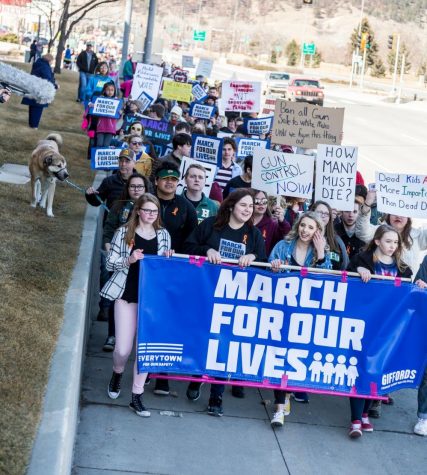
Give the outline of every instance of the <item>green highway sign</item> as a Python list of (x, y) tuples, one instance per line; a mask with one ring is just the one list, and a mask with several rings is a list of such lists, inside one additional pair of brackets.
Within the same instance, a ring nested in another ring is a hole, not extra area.
[(193, 40), (196, 41), (200, 41), (204, 42), (206, 39), (206, 31), (202, 30), (193, 30)]
[(314, 55), (316, 50), (315, 44), (313, 43), (303, 43), (303, 54), (306, 55)]

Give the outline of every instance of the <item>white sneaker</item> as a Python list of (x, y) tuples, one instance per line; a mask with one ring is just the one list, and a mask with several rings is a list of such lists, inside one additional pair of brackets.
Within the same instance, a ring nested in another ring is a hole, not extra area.
[(427, 419), (423, 419), (419, 418), (418, 421), (414, 427), (414, 433), (421, 436), (427, 436)]
[(284, 420), (285, 412), (282, 410), (280, 410), (273, 413), (273, 417), (271, 420), (271, 425), (274, 427), (282, 427), (284, 424)]

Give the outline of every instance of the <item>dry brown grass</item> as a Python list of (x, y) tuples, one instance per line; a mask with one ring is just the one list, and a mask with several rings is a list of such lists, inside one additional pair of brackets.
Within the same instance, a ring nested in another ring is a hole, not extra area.
[[(1, 414), (0, 419), (0, 473), (10, 475), (21, 474), (25, 472), (39, 419), (52, 356), (63, 319), (63, 303), (77, 255), (86, 203), (84, 197), (77, 191), (64, 184), (57, 185), (53, 208), (56, 218), (48, 218), (43, 210), (30, 208), (30, 184), (23, 186), (0, 183), (0, 198), (2, 205), (0, 211), (2, 245), (0, 249), (0, 285), (1, 293), (0, 326), (0, 346), (1, 350), (0, 373)], [(75, 102), (78, 75), (65, 72), (57, 78), (61, 86), (54, 103), (44, 110), (39, 130), (32, 130), (27, 127), (28, 107), (20, 105), (20, 98), (14, 96), (9, 103), (0, 105), (0, 165), (6, 162), (26, 165), (36, 142), (52, 131), (57, 131), (63, 136), (64, 144), (62, 151), (67, 160), (71, 180), (86, 187), (94, 180), (86, 156), (87, 140), (80, 128), (82, 107)], [(16, 66), (26, 68), (21, 64)]]

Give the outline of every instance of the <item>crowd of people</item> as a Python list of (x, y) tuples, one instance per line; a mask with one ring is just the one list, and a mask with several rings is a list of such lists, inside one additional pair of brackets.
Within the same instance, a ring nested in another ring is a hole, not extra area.
[[(226, 258), (236, 259), (240, 267), (250, 267), (255, 261), (270, 262), (273, 273), (283, 271), (283, 264), (329, 270), (349, 270), (357, 272), (365, 283), (372, 275), (414, 277), (414, 284), (427, 289), (427, 257), (422, 261), (421, 251), (427, 250), (427, 227), (415, 228), (410, 218), (379, 213), (376, 208), (376, 192), (367, 190), (362, 175), (358, 173), (354, 205), (351, 211), (334, 210), (327, 202), (291, 197), (271, 197), (263, 191), (251, 187), (253, 158), (250, 154), (238, 161), (236, 157), (236, 137), (249, 137), (242, 116), (254, 117), (258, 115), (231, 112), (221, 116), (218, 111), (209, 119), (196, 119), (190, 116), (189, 104), (165, 100), (160, 97), (144, 111), (140, 102), (127, 96), (107, 62), (98, 60), (89, 43), (86, 49), (79, 55), (80, 83), (77, 100), (84, 105), (84, 124), (89, 136), (89, 152), (94, 147), (120, 147), (117, 170), (105, 178), (98, 188), (88, 187), (85, 197), (90, 205), (99, 206), (102, 200), (109, 210), (104, 219), (99, 320), (108, 320), (108, 333), (103, 349), (113, 352), (112, 374), (108, 387), (108, 396), (113, 399), (120, 397), (123, 372), (135, 341), (137, 317), (139, 263), (147, 255), (162, 255), (166, 258), (176, 253), (205, 256), (209, 263), (218, 265)], [(218, 167), (210, 191), (206, 191), (207, 173), (202, 161), (191, 165), (185, 171), (183, 193), (177, 191), (183, 157), (191, 157), (192, 133), (223, 137), (222, 160)], [(350, 437), (355, 438), (373, 430), (370, 418), (381, 417), (381, 400), (350, 398)], [(121, 91), (126, 100), (121, 119), (114, 119), (92, 116), (88, 109), (99, 96), (119, 97)], [(143, 118), (168, 123), (173, 129), (174, 134), (167, 153), (161, 154), (161, 144), (144, 136)], [(138, 416), (148, 417), (150, 413), (144, 406), (142, 395), (149, 375), (137, 372), (134, 365), (130, 407)], [(274, 390), (275, 406), (270, 424), (279, 428), (290, 411), (291, 395), (285, 391)], [(416, 434), (427, 435), (427, 370), (418, 394), (418, 421), (414, 429)], [(224, 384), (211, 384), (207, 413), (217, 416), (223, 415)], [(203, 77), (195, 80), (207, 91), (206, 103), (216, 107), (221, 91), (218, 84), (209, 85)], [(154, 383), (154, 395), (169, 395), (169, 381), (160, 377)], [(192, 401), (200, 399), (201, 383), (191, 382), (187, 389), (187, 398)], [(129, 58), (124, 70), (126, 82), (131, 80), (136, 67)], [(292, 394), (296, 402), (307, 403), (310, 399), (306, 392)], [(245, 398), (244, 387), (233, 386), (232, 397)], [(296, 149), (290, 146), (275, 146), (278, 150), (292, 153)], [(391, 395), (384, 404), (394, 404)]]

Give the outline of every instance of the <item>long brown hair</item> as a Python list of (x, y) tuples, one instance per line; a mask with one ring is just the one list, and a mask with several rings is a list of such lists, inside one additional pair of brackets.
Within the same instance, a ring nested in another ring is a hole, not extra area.
[(325, 237), (328, 245), (331, 251), (341, 254), (341, 250), (335, 238), (336, 234), (334, 227), (333, 220), (332, 209), (329, 204), (323, 201), (318, 200), (310, 206), (310, 210), (315, 212), (316, 208), (320, 205), (324, 205), (328, 210), (330, 218), (328, 223), (325, 228)]
[(131, 200), (129, 193), (129, 187), (132, 183), (132, 179), (133, 180), (137, 178), (142, 179), (145, 187), (145, 194), (150, 189), (149, 180), (144, 176), (138, 173), (133, 173), (128, 179), (125, 186), (121, 196), (116, 200), (114, 202), (112, 206), (111, 210), (118, 212), (121, 208), (127, 201)]
[(135, 203), (130, 217), (128, 223), (125, 224), (126, 230), (125, 239), (127, 244), (131, 246), (134, 241), (136, 229), (139, 223), (139, 216), (138, 212), (143, 205), (148, 202), (155, 204), (158, 210), (157, 219), (153, 223), (153, 227), (157, 232), (162, 226), (160, 214), (160, 204), (158, 199), (153, 195), (149, 193), (145, 193), (145, 194), (139, 197)]
[[(407, 221), (402, 231), (399, 233), (402, 241), (403, 246), (408, 249), (410, 249), (413, 243), (413, 240), (410, 234), (412, 227), (412, 221), (408, 216)], [(385, 214), (383, 218), (383, 221), (389, 225), (390, 225), (390, 214)]]
[[(214, 225), (214, 229), (220, 229), (227, 225), (229, 222), (232, 210), (238, 201), (247, 196), (250, 196), (254, 201), (254, 191), (250, 188), (239, 188), (229, 194), (227, 198), (222, 202), (218, 211)], [(247, 223), (249, 226), (253, 226), (253, 212), (251, 216)]]
[[(401, 260), (401, 256), (403, 248), (403, 244), (401, 235), (391, 226), (388, 224), (381, 224), (376, 230), (373, 239), (369, 242), (365, 248), (367, 252), (372, 252), (373, 254), (378, 247), (375, 241), (379, 240), (383, 237), (385, 233), (390, 232), (394, 232), (398, 237), (398, 245), (396, 250), (393, 255), (393, 259), (394, 258), (399, 271), (404, 272), (408, 266)], [(374, 254), (374, 261), (376, 258)]]

